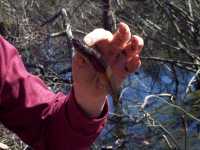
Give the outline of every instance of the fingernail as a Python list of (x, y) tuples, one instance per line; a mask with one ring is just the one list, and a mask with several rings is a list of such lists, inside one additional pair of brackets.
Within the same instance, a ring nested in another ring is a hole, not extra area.
[(132, 38), (132, 49), (136, 51), (138, 53), (140, 53), (144, 45), (143, 39), (138, 36), (134, 35)]
[(130, 32), (130, 30), (127, 24), (126, 24), (122, 22), (120, 22), (119, 25), (119, 32), (122, 33)]
[(126, 24), (122, 22), (121, 21), (118, 27), (118, 32), (124, 36), (125, 34), (127, 36), (126, 39), (130, 39), (131, 37), (131, 36), (130, 32), (131, 34), (129, 26)]
[(133, 38), (136, 43), (136, 40), (139, 47), (143, 47), (144, 43), (143, 39), (140, 37), (136, 35), (133, 35)]

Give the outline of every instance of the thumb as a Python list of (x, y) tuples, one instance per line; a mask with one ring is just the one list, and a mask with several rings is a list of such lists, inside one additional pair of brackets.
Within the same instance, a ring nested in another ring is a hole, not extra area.
[(113, 37), (112, 33), (108, 31), (101, 28), (97, 28), (99, 29), (96, 29), (86, 35), (83, 40), (85, 43), (86, 44), (90, 47), (95, 45), (97, 43), (101, 41), (108, 40), (106, 41), (111, 41)]

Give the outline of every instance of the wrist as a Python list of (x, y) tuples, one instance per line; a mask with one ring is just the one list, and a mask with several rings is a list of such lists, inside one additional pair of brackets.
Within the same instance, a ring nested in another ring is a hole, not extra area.
[(102, 112), (106, 102), (106, 95), (99, 96), (97, 97), (85, 94), (81, 94), (81, 93), (74, 89), (74, 94), (76, 101), (79, 106), (88, 117), (97, 118), (101, 115)]

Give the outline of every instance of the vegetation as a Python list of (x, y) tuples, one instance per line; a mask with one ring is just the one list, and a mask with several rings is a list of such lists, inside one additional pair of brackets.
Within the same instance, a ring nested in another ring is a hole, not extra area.
[[(200, 134), (200, 115), (199, 111), (200, 97), (200, 74), (199, 76), (200, 63), (200, 0), (194, 0), (123, 0), (42, 0), (0, 0), (0, 33), (4, 36), (20, 50), (27, 68), (33, 73), (38, 75), (45, 80), (49, 87), (56, 92), (61, 90), (65, 92), (70, 89), (70, 83), (66, 77), (70, 75), (71, 56), (71, 52), (65, 36), (51, 37), (52, 33), (56, 33), (64, 30), (62, 16), (55, 19), (51, 18), (64, 7), (67, 11), (74, 36), (81, 39), (82, 37), (93, 29), (103, 27), (109, 30), (115, 31), (118, 22), (123, 21), (129, 25), (132, 33), (137, 34), (143, 37), (145, 41), (145, 46), (141, 56), (143, 64), (140, 70), (134, 74), (130, 75), (124, 83), (121, 94), (121, 103), (117, 106), (111, 104), (111, 109), (107, 126), (101, 135), (92, 147), (92, 149), (175, 149), (198, 150)], [(7, 145), (12, 149), (24, 149), (25, 145), (15, 136), (1, 126), (0, 135), (0, 142)]]

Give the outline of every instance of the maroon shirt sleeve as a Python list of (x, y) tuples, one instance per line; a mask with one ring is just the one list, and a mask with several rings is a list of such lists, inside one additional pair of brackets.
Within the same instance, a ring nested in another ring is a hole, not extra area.
[(0, 36), (0, 120), (6, 127), (14, 132), (24, 141), (36, 150), (81, 150), (88, 149), (100, 132), (104, 125), (107, 117), (108, 106), (106, 104), (102, 114), (98, 119), (92, 118), (88, 118), (82, 111), (77, 104), (73, 94), (73, 89), (68, 96), (61, 93), (54, 94), (47, 87), (41, 80), (41, 79), (27, 72), (19, 55), (15, 47), (10, 44)]

